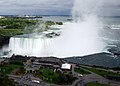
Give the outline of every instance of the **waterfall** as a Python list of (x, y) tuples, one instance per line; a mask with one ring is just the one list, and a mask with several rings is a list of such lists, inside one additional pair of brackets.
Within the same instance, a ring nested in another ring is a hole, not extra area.
[[(60, 36), (56, 38), (37, 37), (23, 37), (25, 36), (19, 37), (11, 37), (9, 47), (12, 52), (16, 54), (24, 55), (37, 56), (50, 56), (52, 55), (60, 57), (80, 56), (89, 55), (89, 54), (98, 53), (104, 51), (104, 49), (106, 45), (100, 38), (99, 36), (102, 25), (101, 21), (100, 21), (98, 16), (101, 14), (101, 10), (103, 2), (103, 0), (102, 1), (100, 0), (75, 0), (72, 10), (72, 15), (73, 21), (71, 22), (67, 22), (62, 25), (62, 32)], [(38, 34), (37, 36), (39, 36)]]
[(25, 55), (32, 56), (49, 56), (50, 55), (51, 56), (52, 55), (52, 51), (49, 50), (49, 48), (51, 45), (51, 43), (52, 39), (50, 38), (40, 37), (36, 38), (32, 37), (28, 38), (30, 37), (26, 38), (28, 37), (11, 37), (10, 39), (9, 48), (10, 52), (11, 50), (11, 54)]

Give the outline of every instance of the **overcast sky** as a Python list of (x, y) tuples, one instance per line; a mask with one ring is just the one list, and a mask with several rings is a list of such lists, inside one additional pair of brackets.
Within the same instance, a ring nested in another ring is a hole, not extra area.
[[(41, 15), (68, 15), (72, 12), (71, 11), (73, 4), (74, 0), (0, 0), (0, 15), (4, 15), (4, 14), (8, 15), (9, 13), (9, 15), (13, 14), (17, 15), (15, 14), (28, 14), (32, 15), (36, 14)], [(107, 3), (107, 4), (104, 5), (106, 10), (111, 11), (111, 15), (120, 15), (120, 0), (104, 0), (106, 1), (110, 1), (109, 2), (109, 6), (108, 3), (108, 2)], [(112, 2), (114, 1), (114, 3)]]

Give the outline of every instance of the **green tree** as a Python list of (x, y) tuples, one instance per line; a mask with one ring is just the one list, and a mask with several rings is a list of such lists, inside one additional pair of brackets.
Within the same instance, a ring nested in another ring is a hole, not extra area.
[(0, 86), (15, 86), (15, 82), (14, 81), (9, 79), (8, 76), (4, 75), (5, 74), (0, 74)]

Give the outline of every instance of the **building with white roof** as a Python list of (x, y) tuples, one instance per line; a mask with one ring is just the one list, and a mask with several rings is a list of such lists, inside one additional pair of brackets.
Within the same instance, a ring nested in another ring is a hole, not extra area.
[(61, 69), (66, 70), (71, 70), (72, 65), (67, 63), (63, 64), (62, 63)]
[(2, 18), (6, 18), (4, 16), (0, 16), (0, 20)]

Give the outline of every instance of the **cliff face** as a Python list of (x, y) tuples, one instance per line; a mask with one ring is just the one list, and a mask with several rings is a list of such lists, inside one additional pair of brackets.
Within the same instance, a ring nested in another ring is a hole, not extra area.
[(0, 36), (0, 46), (3, 46), (4, 44), (8, 44), (9, 42), (10, 37), (2, 36)]

